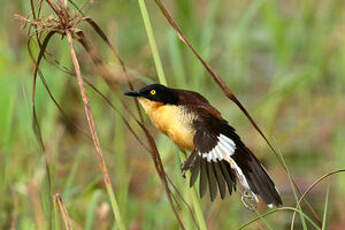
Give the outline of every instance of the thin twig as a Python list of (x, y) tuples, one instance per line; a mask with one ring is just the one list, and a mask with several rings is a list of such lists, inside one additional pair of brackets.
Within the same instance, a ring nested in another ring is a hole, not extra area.
[(90, 129), (91, 134), (96, 150), (100, 166), (104, 177), (103, 177), (111, 203), (116, 222), (120, 230), (124, 230), (125, 228), (124, 224), (122, 220), (116, 200), (115, 195), (113, 191), (111, 182), (106, 165), (100, 146), (96, 131), (93, 117), (89, 103), (85, 88), (83, 79), (81, 75), (80, 68), (75, 51), (73, 44), (73, 39), (71, 33), (68, 31), (66, 31), (68, 42), (70, 49), (72, 60), (74, 65), (78, 83), (81, 92), (83, 103), (84, 101), (84, 107), (86, 115)]
[(66, 208), (62, 200), (61, 194), (57, 193), (54, 195), (54, 203), (55, 203), (59, 206), (61, 214), (62, 215), (66, 230), (72, 230), (72, 226), (71, 221)]
[[(36, 90), (36, 85), (37, 73), (39, 69), (39, 65), (42, 58), (46, 49), (48, 43), (51, 38), (54, 34), (56, 32), (51, 31), (47, 35), (44, 40), (42, 45), (38, 56), (35, 62), (34, 61), (35, 66), (33, 75), (32, 96), (32, 123), (33, 131), (38, 142), (40, 146), (44, 157), (45, 167), (47, 175), (47, 182), (48, 193), (50, 197), (52, 195), (51, 188), (51, 176), (49, 164), (49, 160), (47, 155), (41, 131), (36, 112), (36, 105), (35, 100)], [(52, 204), (51, 199), (49, 199), (48, 220), (48, 228), (52, 230), (52, 223), (51, 219), (52, 209)]]

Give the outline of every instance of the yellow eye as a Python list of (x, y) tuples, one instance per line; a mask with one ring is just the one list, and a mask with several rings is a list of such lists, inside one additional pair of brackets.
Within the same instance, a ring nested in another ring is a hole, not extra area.
[(156, 91), (154, 89), (150, 91), (151, 96), (152, 95), (155, 95), (156, 93)]

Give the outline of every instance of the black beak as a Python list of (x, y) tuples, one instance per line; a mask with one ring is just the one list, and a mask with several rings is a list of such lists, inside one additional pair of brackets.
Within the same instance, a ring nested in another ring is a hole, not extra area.
[(139, 92), (135, 91), (128, 91), (124, 93), (124, 95), (134, 97), (139, 97), (140, 96)]

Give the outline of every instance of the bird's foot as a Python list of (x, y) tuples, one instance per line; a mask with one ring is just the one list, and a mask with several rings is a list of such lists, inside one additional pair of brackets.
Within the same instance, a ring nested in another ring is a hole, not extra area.
[(248, 209), (252, 211), (255, 211), (257, 207), (257, 203), (258, 201), (256, 196), (253, 192), (249, 190), (245, 190), (242, 194), (241, 196), (241, 200), (244, 206)]

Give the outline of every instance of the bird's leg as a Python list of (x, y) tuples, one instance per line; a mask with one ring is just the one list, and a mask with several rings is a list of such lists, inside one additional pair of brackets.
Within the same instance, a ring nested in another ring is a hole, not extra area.
[(185, 179), (185, 172), (191, 168), (192, 168), (194, 164), (196, 159), (195, 154), (196, 156), (196, 152), (194, 150), (187, 159), (186, 161), (182, 162), (180, 168), (181, 166), (182, 175)]

